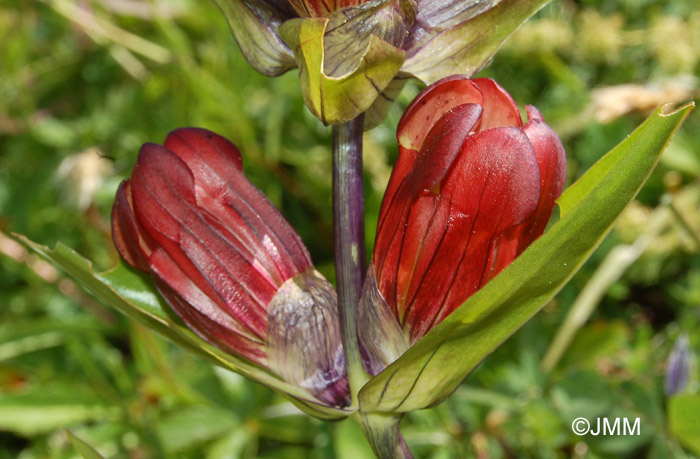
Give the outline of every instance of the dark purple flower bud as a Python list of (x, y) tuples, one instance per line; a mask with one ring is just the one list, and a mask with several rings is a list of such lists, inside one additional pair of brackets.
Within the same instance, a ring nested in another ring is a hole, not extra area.
[(274, 206), (244, 176), (240, 154), (234, 145), (223, 137), (203, 129), (185, 128), (170, 132), (163, 145), (146, 144), (141, 148), (131, 179), (123, 182), (118, 191), (112, 214), (113, 235), (116, 247), (127, 263), (151, 275), (161, 293), (175, 313), (202, 338), (228, 352), (247, 359), (278, 374), (282, 379), (309, 391), (322, 403), (333, 406), (348, 405), (348, 388), (339, 328), (336, 294), (332, 286), (314, 269), (309, 255), (301, 240)]
[(665, 382), (664, 386), (666, 395), (669, 396), (683, 391), (687, 385), (689, 378), (690, 369), (692, 361), (691, 350), (690, 351), (688, 336), (682, 333), (674, 345), (668, 360), (668, 364), (665, 377)]

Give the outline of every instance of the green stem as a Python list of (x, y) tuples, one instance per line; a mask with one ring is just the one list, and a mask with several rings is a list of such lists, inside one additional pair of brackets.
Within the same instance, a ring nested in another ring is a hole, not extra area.
[(400, 431), (400, 423), (401, 415), (390, 415), (375, 413), (359, 413), (359, 421), (368, 440), (374, 452), (379, 459), (412, 459), (413, 456), (408, 448)]
[(363, 368), (357, 340), (357, 308), (361, 293), (365, 270), (364, 209), (364, 195), (362, 161), (363, 115), (346, 123), (333, 126), (333, 209), (336, 277), (342, 337), (347, 371), (353, 405), (357, 407), (357, 394), (368, 378)]

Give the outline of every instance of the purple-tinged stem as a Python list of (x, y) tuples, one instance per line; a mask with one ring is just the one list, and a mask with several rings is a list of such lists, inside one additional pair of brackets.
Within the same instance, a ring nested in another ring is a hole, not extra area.
[(347, 371), (354, 406), (357, 402), (357, 393), (368, 378), (363, 368), (357, 340), (357, 310), (362, 288), (365, 270), (364, 196), (362, 156), (363, 114), (345, 124), (333, 125), (333, 209), (336, 281), (337, 286), (341, 328)]
[[(358, 407), (358, 392), (369, 379), (369, 375), (363, 369), (357, 338), (357, 311), (365, 273), (364, 196), (362, 155), (363, 115), (344, 124), (333, 126), (333, 208), (336, 276), (342, 338), (353, 406)], [(365, 413), (358, 411), (356, 417), (375, 453), (381, 459), (411, 459), (412, 456), (401, 434), (399, 426), (401, 416), (375, 413)]]
[(401, 415), (395, 415), (376, 413), (359, 413), (360, 420), (359, 421), (365, 435), (378, 459), (413, 459), (413, 456), (408, 447), (400, 431), (400, 425)]

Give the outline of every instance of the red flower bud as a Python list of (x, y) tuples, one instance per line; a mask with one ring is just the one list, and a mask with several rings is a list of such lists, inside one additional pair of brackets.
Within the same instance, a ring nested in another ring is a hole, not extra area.
[(342, 9), (347, 7), (359, 5), (369, 0), (289, 0), (289, 2), (296, 11), (301, 17), (320, 17), (325, 16), (334, 11)]
[(285, 380), (306, 389), (324, 403), (339, 406), (347, 405), (348, 390), (339, 328), (336, 295), (331, 285), (314, 269), (309, 255), (301, 240), (273, 205), (244, 177), (241, 154), (229, 140), (203, 129), (185, 128), (170, 132), (163, 145), (145, 144), (141, 149), (131, 179), (120, 184), (112, 214), (114, 244), (126, 262), (152, 276), (159, 290), (175, 313), (202, 338), (226, 351), (248, 359), (275, 372)]
[[(398, 125), (399, 154), (381, 208), (373, 257), (360, 306), (360, 320), (377, 324), (372, 327), (363, 322), (358, 328), (369, 370), (375, 374), (398, 357), (407, 346), (418, 340), (509, 264), (542, 233), (553, 211), (555, 201), (562, 192), (566, 174), (565, 150), (557, 136), (534, 107), (527, 106), (528, 122), (523, 126), (518, 108), (508, 93), (491, 79), (470, 80), (464, 76), (454, 76), (442, 80), (424, 90), (407, 109)], [(387, 317), (393, 318), (394, 323), (387, 323)]]

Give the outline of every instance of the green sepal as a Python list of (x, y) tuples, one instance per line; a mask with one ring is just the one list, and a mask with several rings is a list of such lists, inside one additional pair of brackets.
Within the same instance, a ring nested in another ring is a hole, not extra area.
[(449, 28), (437, 35), (405, 61), (402, 71), (412, 75), (421, 80), (426, 84), (431, 84), (449, 75), (458, 74), (474, 75), (481, 70), (501, 46), (520, 25), (546, 4), (550, 0), (503, 0), (494, 7), (481, 14), (462, 23)]
[(367, 47), (353, 71), (343, 76), (331, 77), (324, 72), (324, 39), (328, 18), (306, 18), (289, 20), (279, 27), (279, 33), (295, 54), (300, 70), (300, 80), (305, 102), (311, 112), (325, 124), (339, 124), (353, 119), (370, 108), (375, 101), (398, 73), (406, 57), (406, 53), (375, 35), (369, 37)]
[(235, 39), (249, 64), (259, 72), (267, 76), (278, 76), (296, 66), (293, 54), (276, 33), (274, 22), (271, 17), (264, 18), (253, 10), (244, 0), (215, 0), (228, 22)]
[(204, 341), (180, 322), (171, 318), (167, 306), (148, 277), (129, 267), (121, 261), (117, 266), (103, 273), (94, 272), (91, 262), (60, 242), (52, 249), (34, 242), (23, 236), (17, 235), (20, 240), (47, 260), (54, 263), (75, 279), (88, 291), (104, 303), (120, 311), (128, 317), (157, 332), (181, 346), (222, 367), (238, 373), (281, 393), (288, 398), (303, 411), (315, 417), (331, 420), (344, 418), (351, 413), (347, 411), (322, 405), (310, 394), (298, 387), (285, 382), (267, 370), (241, 357), (226, 353)]
[(399, 96), (403, 88), (410, 77), (399, 74), (396, 78), (395, 77), (376, 99), (369, 109), (365, 112), (364, 121), (364, 130), (367, 131), (381, 124), (389, 112), (394, 102)]
[(561, 218), (509, 266), (382, 372), (367, 383), (359, 393), (360, 410), (366, 412), (406, 412), (434, 405), (449, 396), (466, 376), (489, 354), (528, 320), (558, 292), (587, 259), (609, 231), (618, 215), (636, 195), (658, 161), (663, 150), (694, 105), (689, 104), (674, 112), (666, 113), (660, 108), (627, 138), (598, 162), (560, 197)]
[(78, 454), (84, 459), (104, 459), (102, 455), (100, 455), (98, 451), (86, 442), (73, 434), (69, 430), (65, 430), (66, 437), (69, 441)]

